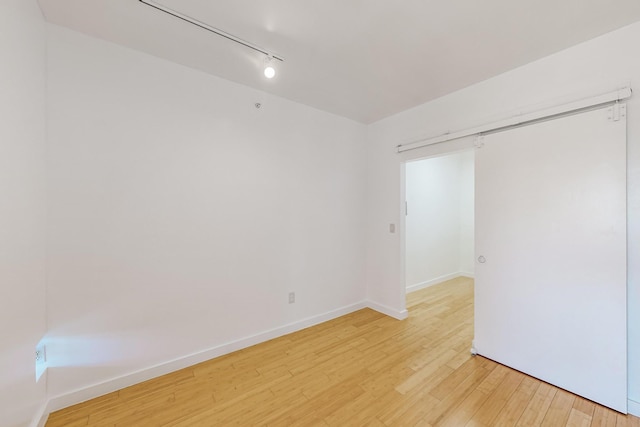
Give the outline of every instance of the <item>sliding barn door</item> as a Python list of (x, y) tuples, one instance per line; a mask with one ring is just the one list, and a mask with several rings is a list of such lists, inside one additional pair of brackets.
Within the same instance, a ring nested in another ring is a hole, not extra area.
[(617, 114), (619, 106), (596, 110), (485, 136), (479, 140), (476, 155), (476, 254), (475, 349), (479, 354), (624, 413), (627, 407), (626, 311), (626, 125), (624, 114)]

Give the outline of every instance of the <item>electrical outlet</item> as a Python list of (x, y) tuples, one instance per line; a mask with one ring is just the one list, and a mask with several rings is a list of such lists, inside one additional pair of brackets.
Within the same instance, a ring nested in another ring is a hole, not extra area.
[(35, 354), (35, 358), (36, 364), (41, 364), (46, 362), (46, 349), (44, 345), (38, 345), (40, 346), (36, 347)]
[(289, 295), (289, 304), (295, 303), (295, 292), (290, 292)]

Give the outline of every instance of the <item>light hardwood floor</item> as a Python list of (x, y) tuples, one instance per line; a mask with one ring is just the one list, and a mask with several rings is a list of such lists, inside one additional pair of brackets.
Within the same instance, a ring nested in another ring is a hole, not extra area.
[(149, 381), (52, 414), (46, 427), (71, 426), (250, 426), (257, 425), (280, 426), (543, 426), (640, 427), (640, 419), (620, 414), (479, 356), (473, 358), (469, 352), (473, 329), (473, 281), (460, 278), (408, 295), (409, 319), (399, 322), (368, 309)]

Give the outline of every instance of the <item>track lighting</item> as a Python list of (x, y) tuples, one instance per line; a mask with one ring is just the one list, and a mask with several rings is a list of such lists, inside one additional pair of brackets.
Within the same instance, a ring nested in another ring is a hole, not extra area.
[(158, 3), (153, 0), (139, 0), (139, 2), (145, 5), (184, 21), (231, 41), (260, 53), (266, 55), (263, 72), (265, 77), (269, 79), (273, 78), (276, 73), (276, 69), (275, 65), (277, 61), (283, 62), (284, 58), (254, 44), (196, 19), (177, 11), (169, 8)]
[(269, 79), (271, 79), (275, 76), (276, 72), (275, 65), (271, 56), (267, 56), (265, 59), (264, 64), (264, 76)]

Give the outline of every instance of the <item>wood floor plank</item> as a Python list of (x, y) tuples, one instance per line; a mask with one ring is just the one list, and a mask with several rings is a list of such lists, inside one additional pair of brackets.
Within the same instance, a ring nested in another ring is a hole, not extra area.
[[(441, 400), (450, 398), (453, 392), (461, 386), (471, 375), (480, 384), (482, 379), (489, 374), (483, 369), (489, 366), (488, 360), (477, 357), (476, 358), (470, 359), (458, 369), (453, 371), (452, 374), (447, 377), (436, 386), (430, 393), (435, 397)], [(491, 370), (495, 369), (495, 364), (491, 369)]]
[(539, 381), (531, 377), (526, 376), (522, 381), (516, 390), (509, 399), (504, 406), (499, 412), (497, 417), (493, 421), (493, 427), (508, 427), (515, 426), (526, 408), (527, 404), (539, 387), (540, 385)]
[(381, 411), (378, 417), (386, 426), (401, 426), (406, 423), (408, 418), (418, 418), (428, 424), (427, 420), (425, 420), (425, 416), (433, 411), (441, 402), (428, 393), (424, 394), (412, 394), (410, 398), (398, 399), (394, 401)]
[(617, 413), (612, 410), (599, 405), (595, 405), (594, 413), (593, 415), (591, 427), (616, 427), (617, 419)]
[(453, 427), (466, 425), (485, 404), (493, 393), (509, 374), (510, 370), (503, 366), (497, 365), (486, 378), (482, 381), (478, 387), (469, 394), (457, 407), (438, 423), (440, 425)]
[[(437, 389), (433, 389), (439, 394), (444, 390), (450, 389), (447, 394), (442, 397), (439, 404), (431, 411), (426, 415), (425, 420), (432, 425), (437, 425), (449, 415), (456, 410), (457, 406), (473, 392), (496, 367), (494, 363), (482, 358), (474, 358), (468, 366), (472, 366), (476, 368), (465, 374), (461, 381), (457, 377), (453, 383), (449, 383), (446, 378), (443, 383), (447, 382), (446, 387)], [(432, 391), (430, 394), (437, 398)], [(453, 384), (454, 388), (448, 389)], [(457, 371), (449, 377), (453, 377)]]
[(501, 414), (508, 401), (513, 395), (524, 379), (524, 375), (500, 365), (499, 368), (504, 371), (504, 375), (501, 376), (500, 381), (494, 388), (485, 390), (488, 395), (486, 401), (473, 416), (474, 421), (482, 425), (492, 426), (496, 425), (495, 419)]
[(564, 390), (558, 390), (555, 395), (541, 425), (543, 427), (551, 427), (564, 426), (569, 418), (573, 405), (576, 396)]
[(530, 427), (539, 426), (640, 427), (640, 419), (623, 415), (484, 358), (469, 353), (473, 336), (473, 280), (466, 278), (458, 278), (407, 295), (408, 320), (398, 321), (369, 309), (364, 309), (318, 325), (139, 384), (51, 414), (46, 427), (166, 427), (251, 425), (268, 426), (402, 426)]
[(575, 407), (571, 409), (568, 420), (567, 419), (566, 427), (590, 427), (592, 421), (592, 417), (579, 410), (578, 411)]
[(559, 389), (545, 383), (541, 383), (531, 400), (528, 404), (519, 420), (516, 424), (516, 427), (533, 427), (541, 425), (554, 398)]
[(576, 396), (573, 407), (575, 409), (590, 417), (593, 417), (594, 411), (596, 405), (592, 402), (580, 396)]

